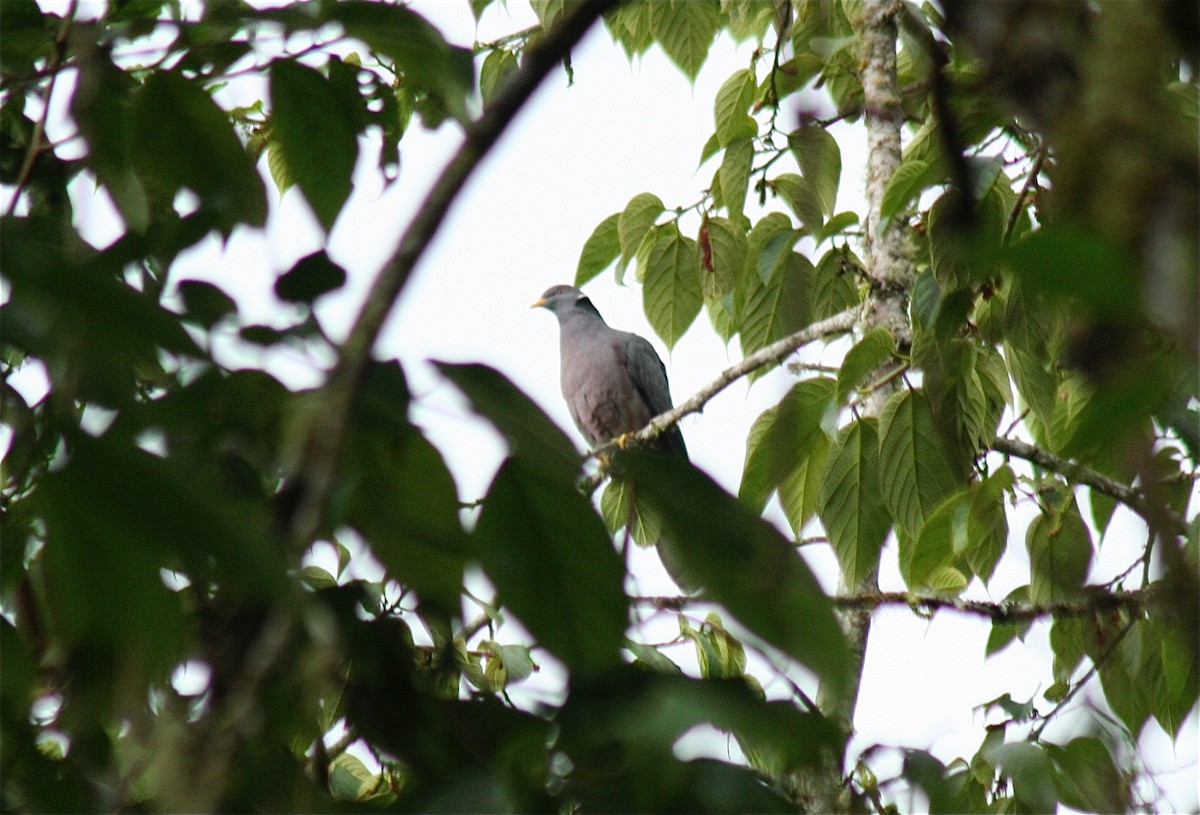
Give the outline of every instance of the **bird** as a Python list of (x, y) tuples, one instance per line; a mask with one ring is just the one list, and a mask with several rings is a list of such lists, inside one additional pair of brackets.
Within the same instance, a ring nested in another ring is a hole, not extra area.
[[(556, 316), (560, 329), (561, 390), (572, 420), (591, 448), (597, 448), (615, 439), (621, 446), (627, 436), (643, 428), (655, 417), (671, 409), (672, 404), (666, 368), (651, 343), (639, 335), (610, 327), (590, 300), (579, 288), (567, 284), (549, 287), (532, 306), (545, 308)], [(677, 425), (673, 425), (658, 437), (654, 446), (660, 450), (688, 459), (688, 454), (682, 433)]]

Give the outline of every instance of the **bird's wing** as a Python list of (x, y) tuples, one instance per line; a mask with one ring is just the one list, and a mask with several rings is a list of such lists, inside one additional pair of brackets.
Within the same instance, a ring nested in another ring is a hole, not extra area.
[[(624, 352), (625, 368), (635, 388), (652, 417), (662, 414), (672, 408), (668, 378), (664, 364), (651, 344), (645, 338), (628, 332)], [(662, 436), (663, 444), (667, 449), (687, 457), (686, 447), (679, 426), (674, 426)]]

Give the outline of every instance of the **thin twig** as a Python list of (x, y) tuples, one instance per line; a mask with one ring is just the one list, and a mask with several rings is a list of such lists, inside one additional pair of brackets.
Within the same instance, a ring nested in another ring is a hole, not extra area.
[(1152, 529), (1158, 528), (1160, 518), (1170, 527), (1169, 531), (1177, 535), (1186, 536), (1188, 530), (1186, 520), (1167, 507), (1152, 507), (1141, 492), (1084, 465), (1063, 458), (1036, 446), (1016, 439), (997, 437), (990, 447), (997, 452), (1029, 461), (1043, 468), (1060, 474), (1072, 481), (1091, 487), (1123, 503), (1143, 518)]
[(1046, 160), (1047, 154), (1045, 147), (1040, 147), (1037, 152), (1035, 159), (1032, 164), (1007, 220), (1001, 244), (1007, 244), (1013, 233), (1028, 194), (1036, 183)]
[(15, 211), (23, 191), (31, 176), (34, 165), (44, 146), (43, 141), (57, 79), (60, 74), (61, 63), (65, 55), (68, 37), (77, 7), (77, 0), (72, 0), (62, 19), (59, 30), (54, 41), (54, 46), (47, 69), (49, 79), (43, 103), (43, 109), (34, 126), (14, 187), (6, 215), (11, 216)]

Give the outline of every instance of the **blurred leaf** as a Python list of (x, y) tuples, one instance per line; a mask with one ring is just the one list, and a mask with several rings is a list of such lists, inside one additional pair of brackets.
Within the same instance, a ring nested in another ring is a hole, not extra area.
[(828, 598), (823, 593), (806, 563), (772, 526), (745, 507), (704, 474), (685, 463), (649, 453), (631, 455), (626, 465), (641, 497), (655, 506), (670, 534), (663, 543), (689, 579), (703, 586), (703, 595), (723, 605), (744, 626), (815, 671), (835, 693), (845, 688), (847, 659), (844, 640)]
[(351, 801), (357, 801), (374, 786), (377, 780), (360, 760), (351, 754), (343, 752), (332, 761), (329, 770), (329, 781), (330, 791), (336, 799)]
[(1061, 225), (1051, 225), (1040, 229), (1004, 251), (1003, 259), (1014, 271), (1027, 291), (1070, 302), (1096, 316), (1128, 317), (1131, 305), (1141, 302), (1134, 265), (1124, 253), (1109, 241), (1080, 229)]
[(567, 665), (575, 675), (594, 675), (618, 664), (628, 618), (627, 602), (623, 589), (624, 567), (591, 503), (576, 490), (573, 482), (536, 466), (528, 457), (516, 456), (502, 464), (489, 489), (474, 533), (477, 554), (505, 606), (511, 609), (541, 644)]
[[(985, 655), (989, 657), (1008, 646), (1016, 639), (1023, 639), (1032, 625), (1032, 620), (1017, 622), (993, 622), (985, 650)], [(1009, 593), (1005, 598), (1004, 603), (1029, 603), (1029, 586), (1020, 586)]]
[(622, 213), (614, 213), (599, 224), (584, 244), (575, 275), (574, 286), (582, 286), (594, 278), (615, 261), (622, 251), (619, 234), (619, 223)]
[(698, 272), (697, 242), (680, 234), (677, 228), (671, 227), (661, 231), (650, 250), (645, 269), (643, 300), (645, 313), (650, 323), (670, 350), (690, 326), (699, 312), (702, 302)]
[(479, 81), (481, 98), (486, 107), (508, 79), (520, 68), (516, 57), (511, 51), (501, 48), (491, 49), (481, 65)]
[(489, 420), (505, 438), (512, 452), (536, 463), (556, 479), (573, 480), (579, 474), (581, 459), (572, 443), (538, 406), (501, 374), (490, 367), (476, 364), (456, 364), (437, 362), (435, 367), (468, 397), (474, 410)]
[(820, 516), (838, 560), (845, 585), (856, 587), (878, 566), (881, 550), (892, 522), (883, 498), (879, 480), (877, 422), (874, 418), (864, 418), (852, 422), (840, 431), (829, 456), (821, 482)]
[(260, 227), (265, 224), (267, 206), (264, 186), (242, 144), (235, 134), (227, 115), (198, 84), (175, 72), (158, 71), (151, 74), (136, 96), (133, 105), (133, 129), (139, 136), (133, 140), (133, 158), (144, 184), (170, 201), (180, 189), (189, 189), (200, 197), (202, 207), (215, 213), (222, 231), (228, 234), (238, 222)]
[(986, 757), (996, 765), (1001, 773), (1012, 780), (1014, 792), (1018, 800), (1033, 812), (1054, 812), (1058, 806), (1053, 766), (1045, 751), (1032, 742), (1012, 742), (997, 746), (986, 753)]
[(1078, 810), (1099, 813), (1123, 812), (1129, 809), (1130, 783), (1117, 769), (1108, 749), (1100, 739), (1093, 737), (1079, 737), (1062, 746), (1043, 742), (1043, 747), (1054, 762), (1056, 787), (1061, 803)]
[(827, 378), (817, 378), (800, 382), (793, 386), (778, 404), (764, 412), (753, 425), (748, 438), (746, 458), (739, 493), (741, 500), (757, 512), (762, 511), (773, 490), (779, 487), (804, 462), (810, 449), (827, 426), (831, 430), (836, 419), (836, 410), (833, 400), (833, 381)]
[(339, 265), (330, 259), (323, 249), (301, 258), (286, 272), (276, 280), (274, 288), (276, 294), (280, 299), (291, 302), (311, 304), (321, 296), (341, 288), (345, 284), (347, 277), (345, 270)]
[(235, 301), (221, 289), (215, 285), (204, 281), (185, 280), (179, 282), (177, 288), (184, 305), (184, 319), (210, 330), (218, 321), (229, 315), (237, 316), (237, 306)]
[(475, 81), (473, 59), (471, 50), (449, 44), (438, 30), (417, 13), (402, 5), (381, 4), (362, 0), (344, 0), (331, 6), (329, 18), (342, 24), (348, 35), (363, 41), (374, 51), (394, 61), (406, 80), (433, 97), (453, 116), (461, 122), (467, 119), (466, 97), (473, 90)]
[(352, 189), (352, 176), (358, 154), (357, 135), (352, 106), (362, 102), (357, 95), (351, 98), (314, 69), (292, 59), (275, 59), (270, 66), (271, 136), (287, 166), (289, 179), (295, 181), (326, 232), (331, 229)]
[(674, 675), (683, 675), (682, 669), (659, 649), (636, 641), (627, 639), (624, 646), (635, 658), (634, 666), (639, 665), (658, 672)]

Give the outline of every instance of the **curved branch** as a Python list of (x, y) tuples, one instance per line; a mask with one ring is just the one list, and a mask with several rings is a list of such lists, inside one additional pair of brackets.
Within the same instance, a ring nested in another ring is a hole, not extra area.
[(1165, 506), (1153, 506), (1140, 491), (1085, 466), (1058, 456), (1036, 446), (1019, 440), (998, 436), (990, 446), (994, 451), (1026, 460), (1107, 495), (1126, 505), (1144, 519), (1151, 529), (1158, 529), (1165, 524), (1171, 533), (1182, 536), (1187, 535), (1188, 529), (1185, 519)]
[(352, 400), (380, 332), (394, 304), (466, 182), (546, 76), (559, 64), (605, 11), (617, 4), (617, 0), (584, 0), (563, 15), (549, 32), (525, 52), (520, 68), (493, 98), (480, 117), (465, 128), (463, 143), (438, 177), (425, 201), (398, 242), (396, 249), (380, 270), (340, 351), (324, 388), (324, 405), (309, 430), (294, 481), (283, 498), (285, 530), (294, 544), (303, 545), (317, 532), (321, 512), (332, 485)]
[(801, 347), (817, 340), (846, 332), (853, 328), (859, 317), (861, 308), (853, 307), (825, 319), (815, 322), (796, 332), (754, 352), (723, 371), (712, 381), (676, 407), (655, 417), (641, 430), (600, 446), (589, 453), (587, 457), (600, 457), (618, 450), (645, 445), (653, 441), (689, 414), (700, 412), (711, 399), (737, 380), (761, 368), (779, 362)]

